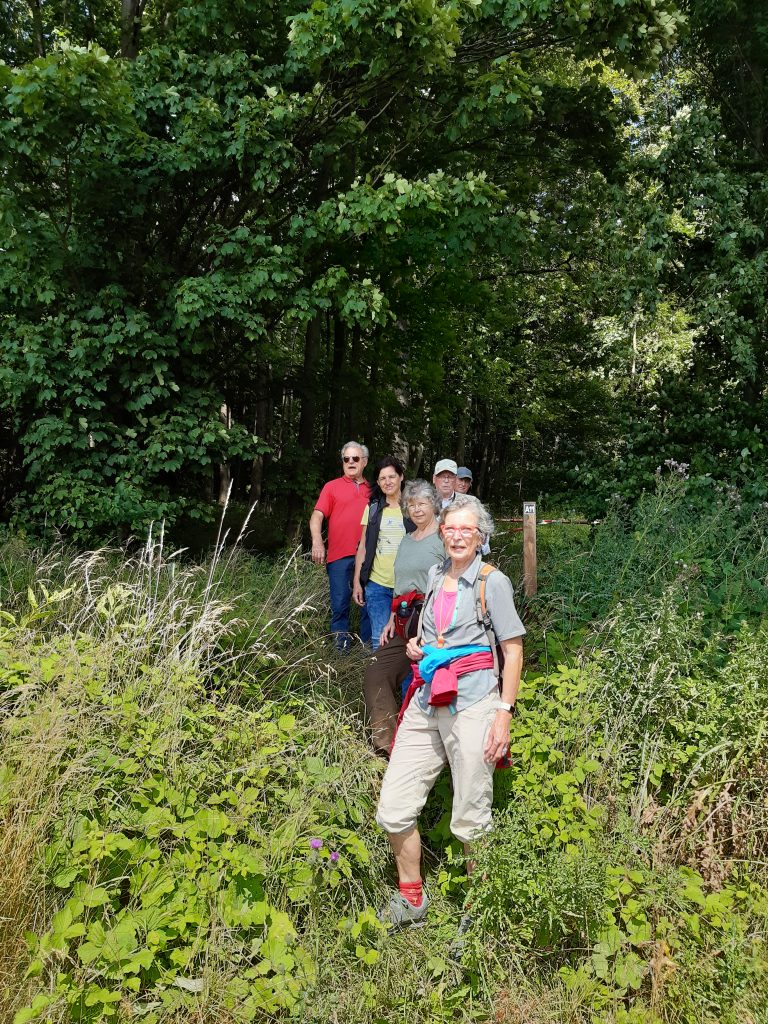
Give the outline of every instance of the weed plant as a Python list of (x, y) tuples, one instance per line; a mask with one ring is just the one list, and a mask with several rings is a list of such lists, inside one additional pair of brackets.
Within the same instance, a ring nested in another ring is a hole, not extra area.
[[(681, 481), (673, 481), (632, 510), (618, 505), (602, 526), (541, 535), (540, 596), (525, 604), (530, 661), (511, 735), (512, 768), (496, 776), (496, 829), (476, 849), (478, 869), (468, 890), (463, 857), (446, 830), (451, 786), (441, 778), (425, 813), (425, 868), (432, 901), (428, 927), (387, 937), (374, 914), (392, 882), (391, 856), (372, 818), (383, 765), (368, 750), (360, 700), (364, 655), (335, 656), (324, 634), (325, 575), (295, 552), (270, 563), (223, 545), (202, 565), (166, 551), (162, 533), (137, 551), (37, 552), (12, 539), (0, 549), (0, 730), (0, 854), (0, 1019), (11, 1021), (145, 1021), (149, 1024), (299, 1020), (317, 1023), (477, 1021), (594, 1024), (689, 1024), (768, 1020), (766, 989), (767, 628), (764, 619), (768, 570), (763, 520), (742, 515), (731, 495), (706, 510), (698, 508)], [(516, 578), (520, 545), (497, 538), (493, 558)], [(450, 953), (458, 917), (468, 906), (474, 918), (461, 957)]]

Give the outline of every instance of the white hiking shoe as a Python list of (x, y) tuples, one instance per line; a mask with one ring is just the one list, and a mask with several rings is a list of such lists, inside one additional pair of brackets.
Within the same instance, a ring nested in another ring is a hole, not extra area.
[(417, 927), (426, 923), (426, 918), (429, 901), (426, 892), (423, 892), (421, 905), (415, 906), (411, 903), (397, 891), (392, 891), (388, 903), (383, 906), (378, 915), (378, 920), (392, 930), (409, 927)]

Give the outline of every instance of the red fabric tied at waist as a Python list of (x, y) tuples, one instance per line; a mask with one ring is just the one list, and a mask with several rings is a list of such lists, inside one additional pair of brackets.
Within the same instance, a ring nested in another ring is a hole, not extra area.
[(439, 668), (435, 672), (432, 680), (430, 697), (428, 702), (430, 706), (441, 707), (449, 705), (458, 697), (458, 681), (460, 677), (474, 671), (485, 669), (494, 669), (493, 654), (484, 652), (465, 656), (452, 661), (449, 665)]
[[(430, 706), (447, 706), (457, 697), (458, 689), (458, 679), (471, 672), (486, 669), (494, 669), (493, 657), (490, 652), (482, 652), (457, 658), (448, 665), (436, 671), (432, 681), (432, 688), (429, 702)], [(399, 725), (414, 694), (424, 683), (419, 672), (418, 663), (412, 663), (412, 680), (406, 693), (398, 718)], [(436, 686), (441, 677), (446, 678), (436, 701), (435, 699)]]
[[(474, 671), (485, 669), (493, 669), (494, 665), (492, 652), (482, 652), (457, 658), (446, 667), (436, 671), (432, 683), (432, 694), (429, 703), (434, 706), (432, 698), (438, 677), (441, 672), (449, 673), (457, 682), (460, 677)], [(398, 729), (413, 696), (424, 683), (420, 675), (417, 663), (412, 663), (412, 680), (407, 690), (398, 716), (396, 728), (391, 750), (394, 746)], [(510, 763), (506, 754), (496, 764), (497, 769), (508, 768)], [(458, 694), (456, 690), (452, 699)], [(448, 699), (447, 704), (452, 702)]]

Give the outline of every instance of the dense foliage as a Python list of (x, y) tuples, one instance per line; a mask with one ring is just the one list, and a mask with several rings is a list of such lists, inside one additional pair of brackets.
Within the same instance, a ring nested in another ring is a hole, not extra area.
[(211, 501), (233, 484), (235, 497), (282, 510), (281, 523), (295, 522), (346, 438), (360, 436), (376, 454), (395, 448), (415, 473), (446, 451), (474, 465), (476, 490), (498, 502), (546, 490), (602, 513), (606, 496), (640, 494), (667, 459), (688, 466), (704, 490), (716, 481), (737, 485), (752, 504), (765, 500), (765, 392), (765, 16), (759, 5), (602, 0), (588, 5), (516, 2), (281, 5), (154, 2), (27, 4), (13, 0), (0, 30), (0, 404), (0, 483), (4, 507), (29, 529), (42, 524), (97, 537), (143, 528), (149, 520), (210, 517)]
[[(766, 247), (765, 243), (766, 97), (763, 75), (768, 37), (764, 9), (746, 3), (712, 4), (688, 2), (689, 30), (685, 45), (664, 61), (663, 72), (632, 92), (636, 115), (628, 129), (633, 147), (626, 190), (615, 201), (620, 217), (607, 248), (624, 275), (623, 311), (613, 311), (608, 321), (608, 340), (624, 336), (624, 358), (610, 361), (619, 422), (627, 433), (622, 443), (607, 450), (617, 490), (632, 496), (666, 458), (688, 465), (703, 487), (709, 479), (738, 486), (745, 500), (756, 503), (766, 499), (766, 450), (763, 436), (766, 420)], [(606, 461), (594, 464), (590, 483), (606, 484)]]
[[(632, 511), (620, 504), (594, 533), (577, 528), (543, 537), (542, 593), (526, 607), (529, 664), (512, 730), (512, 767), (498, 775), (495, 832), (478, 848), (479, 868), (468, 894), (475, 922), (460, 953), (450, 948), (468, 891), (462, 854), (448, 833), (450, 785), (444, 776), (425, 812), (426, 878), (433, 903), (426, 928), (388, 937), (374, 917), (392, 879), (386, 841), (372, 821), (382, 763), (369, 751), (360, 714), (360, 661), (327, 655), (315, 606), (323, 571), (295, 558), (274, 566), (238, 557), (185, 569), (152, 541), (137, 559), (116, 551), (73, 557), (62, 550), (43, 557), (17, 542), (3, 546), (0, 577), (5, 600), (0, 638), (0, 1006), (3, 1019), (67, 1024), (71, 1021), (221, 1022), (289, 1020), (435, 1024), (492, 1019), (511, 1024), (726, 1024), (766, 1018), (768, 939), (766, 682), (768, 538), (765, 516), (754, 517), (724, 492), (712, 513), (682, 481), (674, 479)], [(516, 542), (496, 553), (515, 578), (521, 553)]]
[(0, 363), (0, 402), (10, 420), (3, 463), (5, 492), (25, 524), (40, 522), (95, 536), (139, 528), (149, 520), (203, 514), (216, 482), (225, 487), (234, 471), (238, 495), (289, 501), (289, 516), (299, 511), (343, 439), (359, 434), (377, 453), (394, 445), (406, 451), (412, 469), (446, 449), (475, 463), (480, 487), (503, 494), (502, 479), (513, 466), (563, 469), (601, 437), (605, 392), (589, 316), (595, 233), (628, 151), (621, 124), (634, 114), (615, 86), (616, 75), (652, 68), (675, 41), (681, 20), (671, 0), (597, 0), (591, 3), (404, 0), (400, 3), (230, 3), (11, 4), (0, 35)]

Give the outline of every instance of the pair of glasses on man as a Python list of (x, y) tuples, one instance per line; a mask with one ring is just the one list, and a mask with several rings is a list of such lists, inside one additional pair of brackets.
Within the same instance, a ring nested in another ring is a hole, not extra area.
[(343, 456), (343, 463), (356, 463), (360, 462), (361, 458), (360, 456)]
[(470, 539), (477, 531), (477, 527), (443, 525), (441, 528), (444, 535), (451, 537), (457, 534), (461, 536), (464, 539)]

